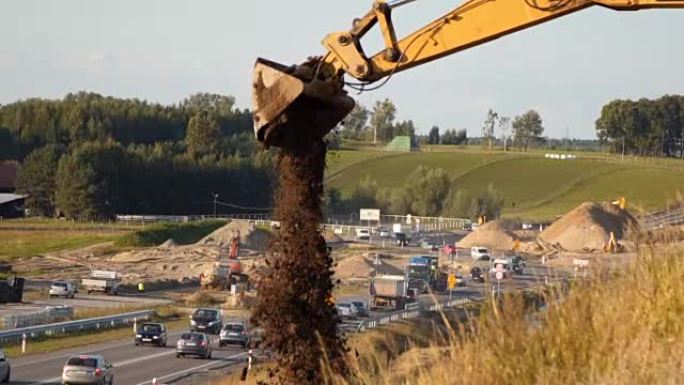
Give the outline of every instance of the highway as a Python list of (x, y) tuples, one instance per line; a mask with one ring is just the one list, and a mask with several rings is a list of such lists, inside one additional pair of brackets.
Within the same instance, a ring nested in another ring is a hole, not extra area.
[[(195, 384), (199, 376), (203, 376), (208, 372), (225, 372), (241, 369), (246, 359), (246, 352), (239, 348), (214, 349), (212, 360), (175, 357), (175, 344), (181, 332), (171, 333), (167, 348), (148, 347), (135, 347), (131, 338), (78, 348), (20, 358), (12, 359), (12, 384), (24, 385), (59, 384), (62, 366), (69, 355), (81, 353), (95, 353), (100, 354), (114, 365), (115, 383), (126, 385), (142, 385), (151, 384), (152, 379), (156, 377), (161, 384)], [(546, 266), (529, 264), (524, 274), (502, 282), (501, 287), (502, 291), (515, 290), (544, 282), (544, 276), (551, 273)], [(492, 290), (491, 284), (475, 284), (471, 282), (465, 287), (459, 287), (451, 294), (454, 299), (463, 297), (482, 298)], [(424, 294), (419, 301), (423, 304), (428, 304), (435, 300), (441, 301), (449, 298), (449, 294), (442, 293), (433, 297)], [(387, 313), (372, 312), (371, 318), (381, 317)], [(358, 299), (368, 300), (364, 296)]]
[(22, 385), (56, 385), (61, 384), (61, 370), (68, 357), (74, 354), (100, 354), (113, 365), (115, 384), (128, 385), (146, 385), (152, 383), (152, 379), (156, 377), (159, 383), (176, 383), (197, 373), (205, 372), (212, 369), (225, 369), (229, 367), (241, 367), (246, 359), (246, 351), (238, 347), (230, 348), (215, 349), (210, 360), (191, 358), (175, 358), (175, 344), (182, 332), (176, 332), (169, 336), (168, 347), (164, 348), (148, 346), (135, 346), (131, 338), (124, 340), (113, 341), (102, 344), (15, 359), (11, 360), (12, 370), (12, 379), (11, 384)]

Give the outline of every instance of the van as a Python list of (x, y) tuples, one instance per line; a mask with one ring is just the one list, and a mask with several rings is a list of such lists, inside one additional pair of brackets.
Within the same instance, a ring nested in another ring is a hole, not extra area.
[(485, 260), (485, 261), (490, 259), (490, 255), (488, 249), (483, 247), (476, 246), (471, 248), (471, 258), (474, 260)]

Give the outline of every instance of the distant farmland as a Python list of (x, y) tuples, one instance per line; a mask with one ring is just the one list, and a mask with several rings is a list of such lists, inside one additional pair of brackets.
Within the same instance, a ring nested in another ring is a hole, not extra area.
[(684, 163), (675, 160), (631, 161), (619, 162), (615, 158), (593, 154), (579, 154), (577, 160), (558, 160), (546, 159), (540, 152), (531, 154), (469, 151), (396, 153), (363, 150), (357, 151), (345, 150), (330, 153), (327, 185), (341, 190), (344, 196), (348, 196), (362, 178), (369, 176), (377, 182), (379, 186), (392, 189), (401, 188), (409, 174), (421, 165), (441, 168), (447, 171), (451, 176), (456, 187), (474, 195), (487, 189), (490, 184), (505, 196), (504, 216), (534, 219), (549, 219), (562, 214), (584, 201), (591, 200), (612, 200), (622, 196), (626, 196), (631, 209), (651, 211), (662, 208), (670, 201), (676, 198), (678, 190), (684, 190)]

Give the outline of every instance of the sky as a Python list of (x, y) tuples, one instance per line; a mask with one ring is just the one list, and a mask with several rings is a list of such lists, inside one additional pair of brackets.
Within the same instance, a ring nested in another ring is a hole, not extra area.
[[(165, 104), (176, 103), (197, 91), (234, 95), (240, 108), (250, 108), (251, 69), (258, 56), (285, 63), (295, 63), (324, 52), (320, 42), (326, 34), (349, 29), (352, 20), (369, 11), (372, 0), (63, 0), (1, 0), (0, 5), (0, 105), (29, 97), (60, 98), (68, 93), (83, 90), (121, 97), (144, 99)], [(593, 7), (395, 75), (383, 89), (352, 96), (369, 107), (378, 99), (391, 98), (397, 106), (399, 120), (412, 119), (424, 134), (435, 124), (443, 129), (468, 129), (469, 136), (478, 136), (489, 108), (504, 116), (516, 116), (532, 108), (540, 111), (548, 137), (595, 138), (594, 124), (604, 103), (616, 98), (655, 98), (665, 94), (684, 94), (684, 52), (681, 38), (684, 34), (684, 9), (618, 12), (599, 7)], [(394, 11), (398, 35), (402, 37), (461, 3), (447, 0), (419, 0)], [(381, 46), (377, 34), (366, 40), (367, 53)]]

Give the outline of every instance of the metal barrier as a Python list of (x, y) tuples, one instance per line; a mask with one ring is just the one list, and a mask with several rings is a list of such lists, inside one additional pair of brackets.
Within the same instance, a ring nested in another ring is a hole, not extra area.
[(419, 303), (409, 304), (406, 309), (393, 312), (374, 319), (349, 321), (342, 322), (339, 326), (340, 330), (344, 332), (360, 332), (371, 329), (404, 319), (409, 319), (418, 317), (423, 313), (437, 311), (453, 307), (462, 306), (474, 302), (469, 298), (459, 298), (425, 306), (420, 305)]
[(5, 345), (9, 343), (20, 343), (25, 335), (27, 339), (32, 339), (62, 335), (75, 332), (79, 332), (112, 328), (125, 325), (130, 325), (137, 321), (149, 319), (155, 312), (152, 310), (144, 310), (133, 312), (120, 314), (116, 315), (100, 317), (35, 326), (0, 331), (0, 344)]
[(72, 307), (66, 306), (61, 306), (57, 307), (49, 307), (39, 310), (25, 313), (15, 314), (11, 314), (0, 317), (0, 326), (4, 329), (8, 329), (33, 326), (67, 319), (72, 316), (74, 311)]

